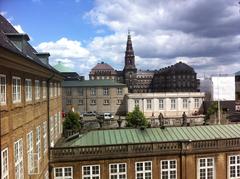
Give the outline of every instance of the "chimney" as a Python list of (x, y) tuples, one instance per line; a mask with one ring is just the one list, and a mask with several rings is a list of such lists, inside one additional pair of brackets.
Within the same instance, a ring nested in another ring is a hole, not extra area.
[(16, 48), (18, 48), (21, 52), (25, 53), (25, 49), (27, 42), (28, 41), (30, 40), (29, 36), (27, 34), (23, 33), (5, 33), (5, 34), (13, 44)]
[(43, 52), (39, 53), (36, 53), (37, 57), (39, 58), (41, 62), (47, 65), (49, 65), (49, 58), (50, 54), (47, 52)]

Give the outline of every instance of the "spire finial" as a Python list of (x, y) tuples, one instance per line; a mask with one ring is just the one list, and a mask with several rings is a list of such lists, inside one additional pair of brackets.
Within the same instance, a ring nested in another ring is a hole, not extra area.
[(128, 27), (128, 35), (130, 35), (130, 29)]

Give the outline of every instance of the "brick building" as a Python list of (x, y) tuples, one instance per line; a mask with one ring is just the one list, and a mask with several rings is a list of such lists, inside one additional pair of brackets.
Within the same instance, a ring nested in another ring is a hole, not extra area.
[(27, 34), (19, 34), (14, 28), (4, 17), (0, 15), (0, 128), (1, 164), (1, 179), (8, 179), (16, 178), (21, 179), (25, 178), (40, 179), (49, 179), (48, 167), (49, 163), (49, 147), (53, 147), (57, 140), (61, 137), (62, 129), (61, 113), (62, 109), (61, 82), (63, 78), (57, 71), (48, 64), (49, 53), (38, 53), (28, 42), (29, 38)]
[(92, 131), (71, 141), (61, 143), (55, 148), (50, 151), (51, 170), (51, 177), (55, 179), (66, 178), (70, 179), (77, 178), (83, 179), (90, 178), (101, 179), (111, 178), (146, 179), (228, 179), (236, 179), (240, 177), (239, 169), (240, 163), (240, 124), (224, 125), (204, 126), (182, 127), (148, 128), (143, 130), (139, 129), (123, 129), (101, 130)]

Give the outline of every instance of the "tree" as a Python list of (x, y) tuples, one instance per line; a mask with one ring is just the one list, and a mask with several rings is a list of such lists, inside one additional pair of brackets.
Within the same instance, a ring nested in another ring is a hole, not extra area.
[(76, 131), (76, 132), (80, 130), (81, 127), (80, 122), (80, 117), (78, 113), (74, 113), (73, 111), (69, 111), (67, 115), (64, 122), (63, 121), (63, 126), (64, 130), (71, 130)]
[(125, 125), (128, 127), (147, 127), (148, 125), (148, 123), (143, 113), (144, 112), (141, 112), (138, 106), (136, 106), (133, 111), (134, 112), (129, 112), (126, 117), (127, 124)]

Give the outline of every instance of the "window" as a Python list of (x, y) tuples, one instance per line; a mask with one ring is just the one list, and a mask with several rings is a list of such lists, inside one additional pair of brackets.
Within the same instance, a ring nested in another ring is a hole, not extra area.
[(71, 99), (67, 99), (67, 103), (66, 101), (67, 105), (71, 105), (72, 104), (72, 100)]
[(164, 99), (159, 99), (159, 109), (162, 110), (164, 109)]
[(232, 179), (236, 179), (240, 178), (240, 155), (231, 155), (233, 156), (229, 156), (229, 161), (228, 159), (229, 167), (229, 178)]
[(79, 105), (83, 105), (83, 100), (79, 100), (78, 103)]
[(34, 169), (34, 163), (33, 148), (33, 133), (32, 131), (28, 133), (27, 136), (27, 148), (28, 164), (28, 173), (32, 173)]
[(50, 146), (53, 147), (54, 145), (54, 119), (51, 115), (50, 120)]
[(32, 99), (32, 83), (31, 79), (26, 79), (25, 82), (25, 100), (27, 101), (31, 101)]
[(23, 179), (24, 177), (24, 170), (23, 166), (24, 168), (23, 161), (23, 143), (22, 139), (19, 139), (18, 141), (14, 143), (14, 154), (15, 170), (15, 178), (18, 179)]
[(54, 179), (73, 179), (73, 168), (71, 167), (56, 167), (58, 168), (54, 168)]
[(47, 95), (46, 91), (47, 92), (46, 88), (47, 90), (46, 85), (46, 81), (43, 81), (42, 83), (42, 87), (43, 93), (42, 91), (43, 95), (42, 93), (43, 97), (43, 99), (45, 99)]
[(171, 99), (171, 110), (175, 110), (176, 108), (176, 99)]
[(127, 177), (127, 168), (125, 163), (120, 163), (118, 164), (110, 164), (109, 167), (109, 178), (112, 179), (126, 179)]
[(194, 106), (195, 108), (199, 108), (200, 104), (199, 106), (199, 100), (200, 99), (196, 98), (194, 100)]
[(43, 124), (43, 141), (44, 153), (46, 153), (48, 148), (47, 143), (47, 121), (44, 121)]
[(58, 83), (58, 86), (57, 89), (58, 87), (57, 92), (58, 96), (62, 95), (61, 94), (61, 87), (60, 83)]
[(91, 88), (90, 91), (91, 96), (96, 96), (96, 88)]
[(0, 104), (6, 104), (6, 76), (1, 74), (0, 75)]
[(48, 170), (47, 170), (44, 175), (44, 179), (49, 179), (49, 175)]
[(83, 88), (79, 88), (78, 90), (79, 96), (83, 96)]
[(100, 165), (90, 165), (86, 166), (82, 166), (82, 178), (85, 179), (100, 179)]
[(150, 161), (146, 161), (144, 162), (136, 162), (135, 165), (135, 171), (136, 179), (151, 179), (152, 177), (152, 162)]
[(176, 179), (177, 177), (177, 164), (176, 160), (162, 160), (161, 163), (161, 179)]
[(183, 103), (183, 109), (187, 109), (188, 107), (188, 99), (186, 98), (184, 98), (182, 99)]
[(1, 155), (1, 167), (2, 179), (7, 179), (10, 177), (8, 176), (9, 174), (8, 158), (8, 148), (6, 148), (2, 150)]
[(55, 117), (54, 124), (54, 128), (55, 140), (58, 136), (58, 117), (56, 112)]
[(105, 96), (109, 95), (109, 88), (103, 88), (103, 95)]
[(38, 161), (41, 157), (41, 137), (40, 139), (41, 135), (40, 127), (39, 125), (36, 129), (36, 150)]
[(122, 88), (117, 88), (117, 93), (118, 95), (122, 95)]
[(21, 102), (21, 78), (17, 77), (13, 77), (12, 80), (12, 93), (13, 103), (16, 103)]
[(152, 100), (151, 99), (147, 99), (147, 109), (151, 109), (152, 107)]
[(53, 83), (50, 83), (49, 86), (50, 90), (49, 92), (50, 94), (49, 93), (50, 97), (53, 97)]
[(118, 99), (117, 102), (118, 105), (123, 104), (123, 100)]
[(199, 158), (198, 161), (198, 179), (213, 179), (215, 178), (214, 163), (214, 158)]
[(137, 98), (135, 101), (135, 107), (138, 106), (139, 106), (139, 100)]
[(57, 97), (57, 83), (54, 83), (54, 97)]
[(94, 99), (91, 100), (91, 105), (96, 105), (96, 100)]
[(58, 126), (59, 128), (58, 131), (60, 135), (62, 132), (62, 123), (61, 116), (61, 112), (58, 112), (58, 119), (59, 125)]
[(40, 99), (40, 84), (39, 80), (35, 80), (35, 99), (38, 100)]
[(104, 100), (104, 105), (109, 105), (110, 104), (109, 100)]

